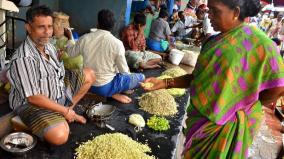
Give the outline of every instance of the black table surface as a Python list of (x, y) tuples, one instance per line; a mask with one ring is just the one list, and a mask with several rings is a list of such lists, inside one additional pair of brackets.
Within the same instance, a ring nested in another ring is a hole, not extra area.
[[(109, 133), (119, 132), (125, 134), (138, 141), (142, 143), (147, 143), (153, 151), (149, 154), (155, 156), (160, 159), (169, 159), (174, 158), (176, 147), (178, 140), (178, 135), (182, 129), (182, 122), (184, 118), (185, 110), (188, 100), (189, 95), (189, 91), (187, 90), (185, 95), (181, 97), (175, 98), (178, 105), (178, 114), (173, 117), (166, 117), (170, 122), (170, 129), (166, 131), (162, 132), (156, 132), (150, 129), (146, 126), (142, 131), (138, 132), (134, 132), (134, 126), (128, 123), (128, 118), (130, 114), (137, 113), (141, 114), (146, 122), (151, 116), (153, 116), (139, 109), (137, 97), (142, 96), (140, 95), (145, 92), (140, 88), (137, 88), (134, 93), (129, 96), (133, 99), (133, 102), (129, 104), (122, 104), (115, 101), (109, 98), (106, 103), (116, 106), (116, 109), (109, 120), (105, 122), (115, 128), (114, 132), (107, 128), (101, 128), (97, 127), (95, 123), (89, 120), (85, 125), (74, 123), (70, 124), (70, 136), (68, 141), (66, 144), (59, 146), (53, 146), (39, 140), (35, 148), (25, 154), (26, 155), (18, 156), (12, 155), (0, 149), (0, 159), (24, 159), (22, 158), (31, 159), (73, 159), (74, 157), (75, 150), (79, 145), (79, 144), (95, 137), (102, 134)], [(88, 106), (95, 101), (82, 100), (77, 107), (76, 110), (79, 114), (84, 114), (87, 104)], [(153, 76), (159, 76), (164, 69), (156, 69), (156, 70), (143, 71), (146, 77)]]

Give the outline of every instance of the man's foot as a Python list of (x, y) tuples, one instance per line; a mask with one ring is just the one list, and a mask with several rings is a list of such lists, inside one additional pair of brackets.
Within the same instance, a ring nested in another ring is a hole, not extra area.
[(132, 99), (125, 95), (120, 94), (116, 94), (112, 96), (112, 98), (122, 103), (125, 103), (126, 104), (131, 102), (132, 100)]

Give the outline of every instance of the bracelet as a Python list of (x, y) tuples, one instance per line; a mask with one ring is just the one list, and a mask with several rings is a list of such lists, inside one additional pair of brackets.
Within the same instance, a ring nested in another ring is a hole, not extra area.
[(172, 88), (174, 85), (174, 79), (172, 78), (166, 78), (165, 81), (166, 88)]

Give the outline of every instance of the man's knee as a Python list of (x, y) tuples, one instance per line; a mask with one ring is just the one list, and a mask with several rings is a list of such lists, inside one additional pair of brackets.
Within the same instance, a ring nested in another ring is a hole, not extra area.
[(94, 70), (88, 67), (86, 67), (85, 69), (84, 67), (85, 81), (86, 82), (94, 83), (96, 79), (95, 76), (95, 72), (93, 71)]
[(62, 123), (58, 125), (52, 128), (51, 128), (44, 133), (44, 139), (49, 143), (55, 145), (60, 145), (64, 144), (68, 141), (69, 133), (69, 127), (67, 123)]

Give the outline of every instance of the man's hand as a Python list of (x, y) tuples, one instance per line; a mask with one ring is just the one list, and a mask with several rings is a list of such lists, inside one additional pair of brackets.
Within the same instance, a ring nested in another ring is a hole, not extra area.
[(202, 46), (201, 45), (201, 41), (198, 39), (194, 41), (194, 45), (198, 47)]
[(75, 113), (76, 115), (75, 111), (69, 108), (66, 108), (66, 113), (63, 114), (64, 117), (69, 123), (74, 122), (75, 118)]
[(155, 90), (162, 89), (166, 88), (166, 84), (164, 80), (162, 80), (152, 77), (148, 78), (142, 83), (151, 83), (154, 85), (150, 87), (148, 87), (146, 86), (141, 83), (142, 84), (140, 84), (143, 89), (147, 91), (151, 91)]
[(193, 26), (185, 26), (185, 29), (193, 28)]
[(69, 41), (72, 37), (72, 33), (70, 29), (66, 28), (64, 28), (64, 37), (65, 35), (68, 39)]
[(77, 114), (75, 112), (71, 107), (66, 107), (57, 103), (43, 95), (36, 95), (28, 97), (28, 102), (31, 104), (43, 109), (45, 109), (60, 113), (67, 121), (68, 122), (70, 123), (75, 121), (81, 123), (86, 123), (86, 119), (84, 117)]
[(146, 25), (142, 25), (138, 24), (138, 30), (139, 34), (144, 34), (145, 26)]
[(84, 124), (86, 123), (86, 120), (83, 116), (76, 114), (74, 110), (70, 108), (66, 108), (66, 113), (63, 115), (66, 120), (70, 123), (74, 122), (74, 121)]
[(64, 51), (60, 49), (58, 49), (57, 52), (57, 56), (59, 60), (62, 60), (62, 57), (64, 53)]

